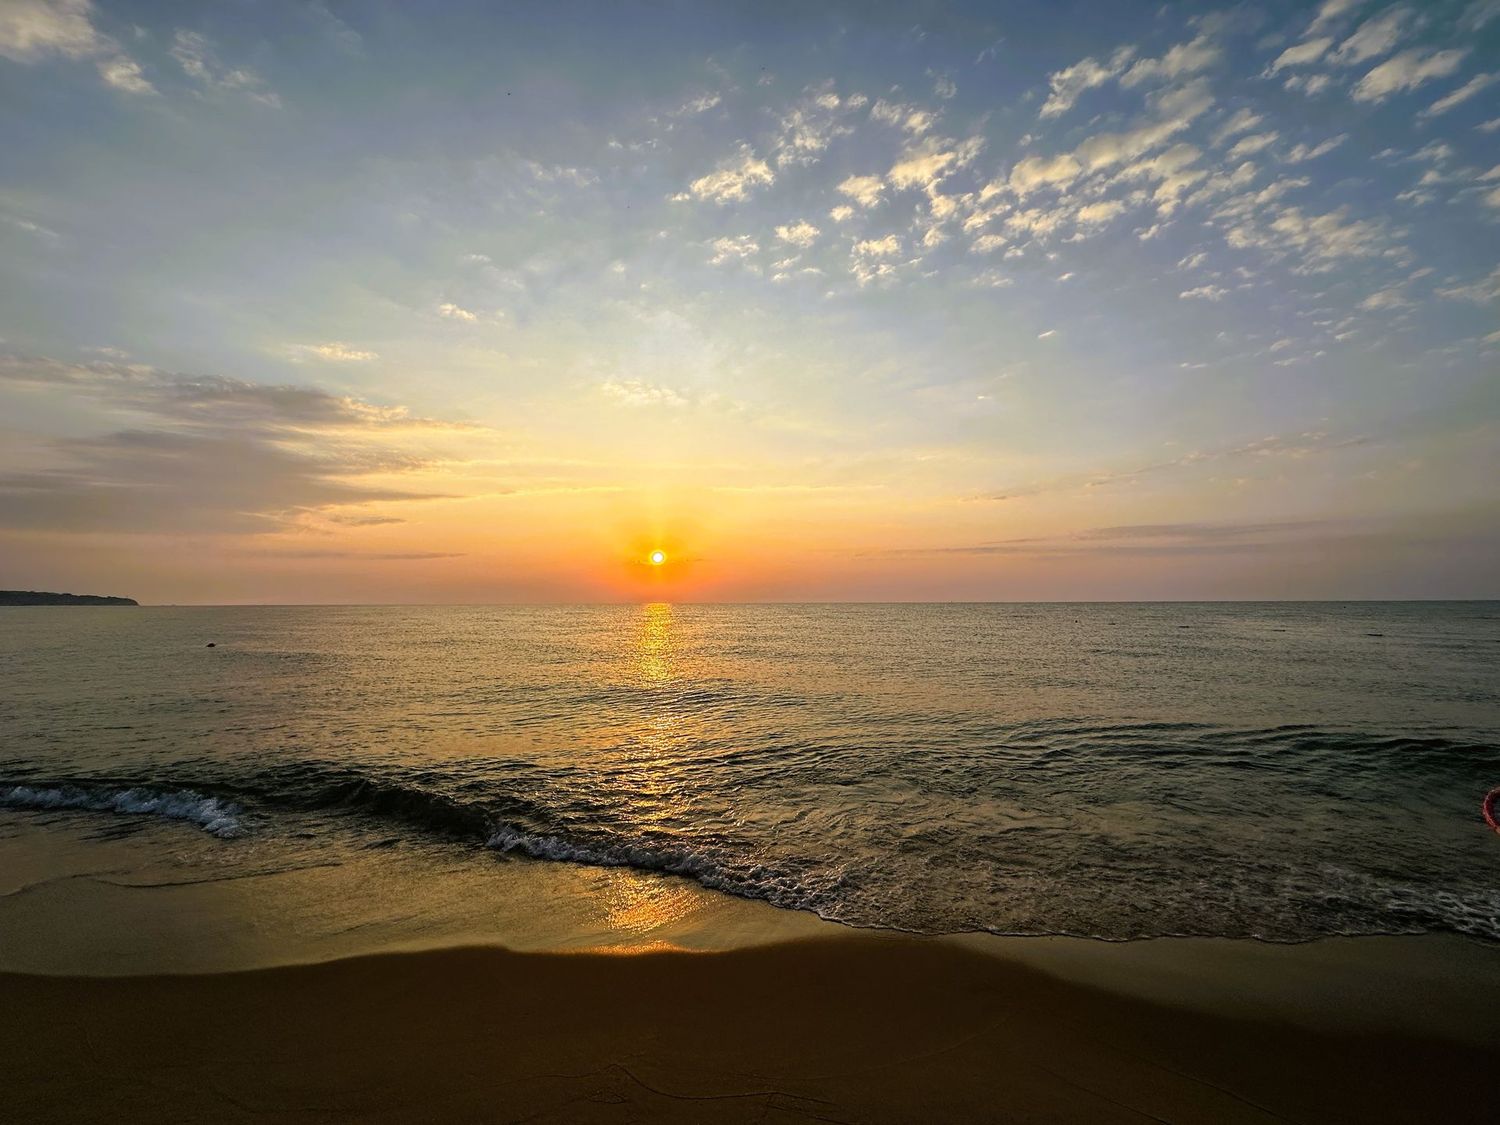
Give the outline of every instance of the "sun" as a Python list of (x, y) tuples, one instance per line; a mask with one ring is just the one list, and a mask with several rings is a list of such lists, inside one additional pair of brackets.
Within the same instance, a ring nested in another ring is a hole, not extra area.
[(651, 552), (649, 556), (649, 562), (654, 566), (660, 566), (664, 564), (666, 560), (666, 556), (664, 552), (658, 549)]

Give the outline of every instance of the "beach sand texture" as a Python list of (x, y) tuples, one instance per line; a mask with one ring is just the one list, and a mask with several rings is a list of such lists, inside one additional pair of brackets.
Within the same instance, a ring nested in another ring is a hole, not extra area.
[(29, 1122), (365, 1121), (370, 1122), (923, 1122), (946, 1121), (1141, 1123), (1492, 1122), (1500, 1049), (1390, 1033), (1335, 1033), (1175, 1008), (1062, 980), (1020, 964), (945, 942), (853, 935), (713, 953), (539, 954), (480, 948), (372, 955), (318, 964), (209, 975), (97, 978), (0, 975), (0, 1040), (9, 1120)]

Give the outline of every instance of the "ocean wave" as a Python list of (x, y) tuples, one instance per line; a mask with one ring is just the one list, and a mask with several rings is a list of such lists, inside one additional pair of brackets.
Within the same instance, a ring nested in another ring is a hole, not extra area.
[[(1074, 934), (1117, 940), (1181, 934), (1295, 941), (1333, 934), (1448, 931), (1500, 941), (1500, 896), (1475, 893), (1475, 875), (1430, 862), (1433, 847), (1464, 857), (1462, 839), (1426, 830), (1434, 809), (1401, 804), (1417, 765), (1425, 786), (1413, 789), (1449, 823), (1477, 818), (1477, 800), (1500, 754), (1495, 744), (1433, 735), (1382, 735), (1308, 725), (1234, 728), (1190, 723), (1115, 723), (1057, 720), (1016, 725), (1003, 732), (888, 733), (889, 744), (793, 743), (777, 734), (705, 744), (645, 773), (635, 756), (548, 754), (542, 761), (483, 755), (424, 759), (409, 752), (356, 757), (179, 758), (134, 775), (53, 774), (37, 760), (0, 762), (0, 808), (89, 810), (187, 821), (218, 837), (294, 829), (311, 841), (344, 830), (440, 839), (536, 860), (686, 877), (703, 887), (861, 927), (944, 933)], [(1329, 872), (1320, 865), (1348, 841), (1350, 864), (1371, 874)], [(1474, 791), (1472, 808), (1450, 797)], [(1225, 781), (1228, 768), (1251, 771)]]
[(527, 833), (510, 826), (500, 826), (490, 837), (485, 846), (503, 853), (519, 853), (534, 859), (601, 867), (621, 867), (688, 878), (707, 889), (766, 902), (776, 907), (824, 913), (829, 894), (845, 881), (842, 874), (831, 873), (801, 878), (765, 865), (716, 859), (703, 853), (681, 848), (626, 841), (585, 843), (550, 834)]
[(1437, 929), (1493, 940), (1500, 940), (1500, 890), (1472, 887), (1461, 889), (1422, 886), (1378, 879), (1362, 872), (1339, 867), (1328, 867), (1328, 898), (1375, 910), (1395, 931), (1416, 932)]
[(0, 807), (29, 810), (75, 810), (151, 816), (191, 823), (222, 840), (242, 835), (241, 808), (236, 804), (188, 790), (160, 791), (139, 787), (110, 790), (97, 790), (72, 785), (48, 786), (15, 785), (0, 788)]

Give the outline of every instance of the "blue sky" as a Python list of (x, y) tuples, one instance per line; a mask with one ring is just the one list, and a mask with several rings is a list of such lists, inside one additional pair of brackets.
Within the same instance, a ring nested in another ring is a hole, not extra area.
[(1124, 4), (155, 4), (0, 1), (0, 535), (7, 585), (109, 584), (117, 575), (155, 599), (482, 600), (632, 596), (641, 549), (672, 544), (680, 597), (1181, 597), (1500, 596), (1500, 394), (1500, 2), (1211, 5)]

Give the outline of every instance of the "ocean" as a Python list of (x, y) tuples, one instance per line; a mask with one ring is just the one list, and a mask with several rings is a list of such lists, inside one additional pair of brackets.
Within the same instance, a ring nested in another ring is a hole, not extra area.
[(1480, 799), (1500, 781), (1500, 604), (1424, 603), (648, 605), (569, 607), (265, 607), (27, 608), (0, 610), (0, 834), (110, 841), (190, 867), (195, 880), (400, 850), (407, 863), (541, 864), (631, 869), (855, 926), (920, 932), (1087, 936), (1115, 940), (1180, 934), (1295, 942), (1333, 935), (1447, 932), (1500, 941), (1500, 839), (1480, 819)]

